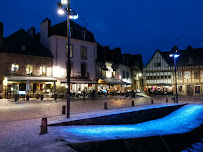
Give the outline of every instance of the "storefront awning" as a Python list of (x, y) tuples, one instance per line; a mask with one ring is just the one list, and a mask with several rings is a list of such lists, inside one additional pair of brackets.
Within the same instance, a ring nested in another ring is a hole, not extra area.
[(130, 85), (130, 84), (118, 79), (112, 78), (101, 78), (103, 79), (99, 79), (98, 82), (100, 84), (115, 84), (113, 85), (117, 84), (128, 85)]
[(6, 76), (7, 80), (7, 81), (22, 82), (28, 82), (26, 81), (35, 82), (56, 82), (57, 80), (55, 78), (51, 77), (43, 77), (29, 76)]
[[(87, 79), (81, 79), (71, 78), (70, 81), (71, 83), (76, 84), (95, 84), (98, 82), (94, 81)], [(67, 83), (67, 79), (65, 78), (58, 78), (56, 79), (62, 83)]]

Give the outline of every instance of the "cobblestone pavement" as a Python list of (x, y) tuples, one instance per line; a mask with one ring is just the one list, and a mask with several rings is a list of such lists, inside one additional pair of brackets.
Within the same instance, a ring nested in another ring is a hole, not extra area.
[[(51, 117), (59, 115), (61, 115), (62, 111), (62, 106), (66, 104), (66, 100), (60, 100), (60, 99), (56, 101), (52, 100), (47, 100), (39, 101), (41, 100), (23, 101), (14, 102), (7, 100), (1, 100), (0, 103), (0, 122), (6, 122), (20, 120), (24, 120), (37, 118), (46, 117)], [(135, 105), (139, 105), (150, 104), (150, 98), (145, 97), (127, 98), (123, 97), (125, 96), (114, 96), (112, 97), (103, 97), (96, 100), (87, 100), (87, 98), (84, 102), (83, 100), (77, 101), (75, 100), (71, 101), (71, 114), (77, 113), (81, 113), (85, 112), (102, 110), (104, 107), (104, 103), (106, 100), (108, 107), (108, 109), (116, 108), (127, 107), (131, 106), (133, 100), (135, 101)]]
[[(59, 101), (47, 100), (42, 101), (38, 100), (24, 101), (13, 102), (6, 100), (1, 99), (0, 102), (0, 152), (48, 152), (46, 151), (53, 152), (57, 151), (64, 152), (71, 151), (75, 151), (69, 147), (55, 135), (50, 133), (43, 135), (39, 135), (40, 131), (40, 125), (41, 117), (49, 117), (48, 120), (58, 120), (61, 116), (62, 106), (66, 104), (66, 100), (57, 100)], [(142, 97), (136, 96), (136, 98), (126, 98), (122, 96), (115, 96), (113, 97), (103, 97), (97, 100), (73, 101), (71, 103), (71, 114), (84, 113), (84, 112), (97, 111), (105, 112), (104, 107), (104, 102), (106, 101), (108, 105), (108, 109), (112, 109), (124, 107), (130, 107), (132, 103), (131, 102), (133, 99), (135, 102), (135, 106), (140, 105), (146, 105), (151, 104), (151, 99), (147, 96)], [(161, 103), (165, 102), (165, 96), (161, 96), (159, 97), (153, 97), (155, 103)], [(202, 104), (202, 100), (198, 99), (198, 103)], [(171, 98), (168, 102), (172, 102)], [(179, 102), (184, 102), (183, 100)]]

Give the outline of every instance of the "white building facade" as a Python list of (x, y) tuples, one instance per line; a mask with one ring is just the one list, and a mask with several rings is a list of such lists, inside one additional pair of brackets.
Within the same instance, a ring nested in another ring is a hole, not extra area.
[[(97, 45), (95, 42), (93, 34), (88, 31), (77, 24), (71, 21), (70, 40), (71, 45), (70, 48), (71, 73), (71, 91), (75, 92), (80, 91), (86, 90), (95, 89), (95, 65), (97, 54)], [(67, 54), (67, 37), (66, 32), (67, 34), (66, 22), (60, 23), (51, 27), (51, 21), (47, 19), (41, 23), (40, 42), (51, 51), (54, 57), (53, 64), (53, 76), (58, 79), (57, 86), (62, 86), (67, 87), (66, 82), (67, 82), (66, 78), (67, 74), (66, 68)]]

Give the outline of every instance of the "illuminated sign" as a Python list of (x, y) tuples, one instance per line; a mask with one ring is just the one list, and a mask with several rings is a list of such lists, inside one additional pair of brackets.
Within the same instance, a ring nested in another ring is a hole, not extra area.
[(19, 91), (19, 95), (25, 95), (26, 93), (26, 91)]

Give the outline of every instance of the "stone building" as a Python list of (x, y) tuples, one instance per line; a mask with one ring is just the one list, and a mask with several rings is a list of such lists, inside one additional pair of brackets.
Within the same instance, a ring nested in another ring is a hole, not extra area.
[(52, 91), (54, 83), (57, 80), (52, 77), (53, 75), (52, 71), (53, 59), (52, 53), (46, 48), (41, 45), (30, 35), (30, 31), (26, 32), (25, 30), (21, 29), (6, 38), (3, 37), (3, 25), (1, 22), (1, 29), (0, 40), (1, 40), (0, 44), (2, 44), (0, 48), (0, 96), (3, 97), (9, 98), (16, 94), (24, 94), (26, 93), (33, 94), (41, 92), (42, 93), (48, 93)]
[[(141, 90), (142, 90), (141, 86), (144, 86), (139, 81), (142, 77), (142, 67), (143, 67), (142, 63), (142, 59), (141, 55), (121, 54), (121, 48), (109, 49), (109, 47), (103, 47), (100, 45), (98, 45), (97, 54), (96, 71), (98, 82), (98, 89), (101, 90), (103, 89), (113, 91), (121, 91), (121, 92), (140, 89)], [(141, 74), (141, 76), (136, 79), (136, 73), (137, 75)]]

